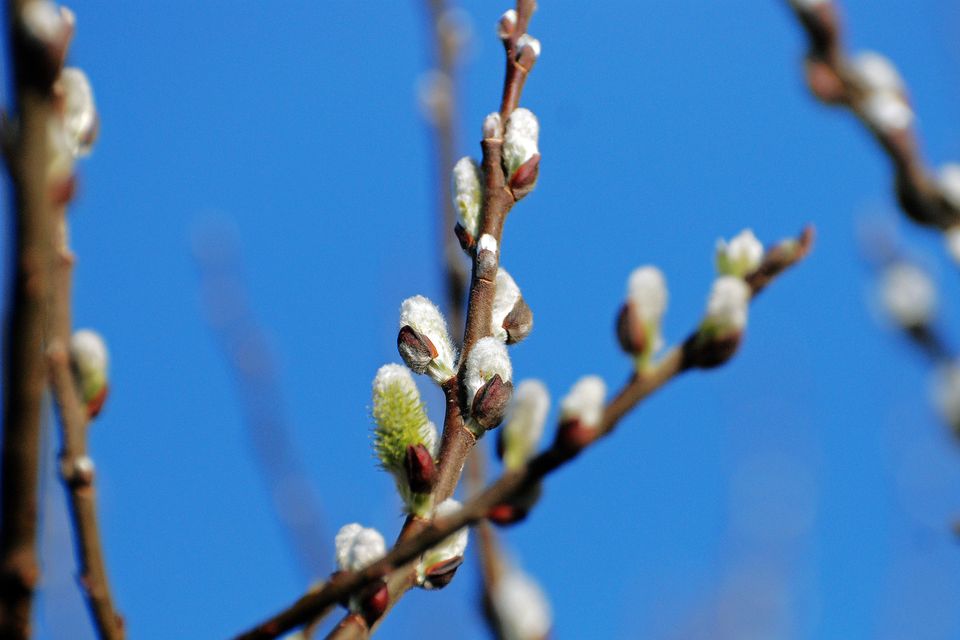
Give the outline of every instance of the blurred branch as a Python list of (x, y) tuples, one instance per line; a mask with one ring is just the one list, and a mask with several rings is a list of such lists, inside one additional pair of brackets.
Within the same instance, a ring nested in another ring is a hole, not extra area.
[(833, 1), (813, 2), (806, 0), (789, 0), (808, 37), (809, 47), (806, 57), (806, 79), (811, 92), (824, 103), (845, 107), (868, 129), (892, 162), (895, 172), (895, 189), (898, 200), (905, 214), (916, 223), (944, 231), (957, 228), (960, 223), (960, 207), (948, 198), (926, 168), (913, 124), (913, 113), (897, 72), (888, 61), (875, 54), (867, 64), (850, 58), (845, 45), (837, 3)]
[[(502, 576), (504, 569), (504, 561), (497, 535), (490, 523), (484, 520), (475, 524), (474, 529), (477, 541), (476, 552), (480, 567), (481, 609), (492, 638), (503, 638), (494, 603), (493, 594)], [(470, 457), (467, 468), (467, 493), (472, 497), (479, 494), (485, 486), (487, 454), (483, 448), (476, 447)]]
[(12, 275), (4, 349), (2, 472), (0, 476), (0, 633), (1, 638), (26, 638), (30, 636), (32, 596), (39, 577), (36, 540), (39, 473), (41, 404), (46, 374), (42, 353), (44, 305), (48, 294), (49, 264), (49, 233), (52, 222), (48, 195), (47, 128), (51, 110), (51, 90), (54, 74), (46, 72), (45, 52), (34, 46), (23, 21), (23, 12), (28, 0), (9, 0), (6, 4), (8, 42), (10, 46), (15, 122), (4, 123), (3, 135), (12, 196)]
[[(245, 640), (274, 638), (314, 617), (325, 614), (336, 604), (368, 585), (389, 576), (391, 600), (395, 601), (402, 586), (410, 581), (407, 566), (423, 553), (463, 527), (483, 520), (492, 509), (523, 495), (549, 474), (562, 467), (596, 442), (612, 433), (620, 420), (643, 400), (678, 375), (713, 360), (712, 344), (698, 340), (700, 334), (698, 329), (681, 345), (674, 347), (652, 368), (633, 374), (605, 408), (599, 424), (573, 446), (569, 439), (557, 438), (552, 446), (515, 470), (508, 471), (481, 493), (467, 501), (459, 511), (450, 516), (420, 523), (415, 534), (402, 537), (387, 555), (359, 571), (338, 573), (316, 591), (301, 598), (288, 608), (237, 638)], [(768, 251), (760, 267), (745, 278), (754, 297), (779, 275), (807, 256), (812, 246), (813, 232), (808, 228), (796, 241), (789, 241)], [(352, 614), (340, 623), (345, 637), (365, 637), (366, 629), (351, 621), (360, 617)]]
[(295, 553), (298, 568), (309, 581), (329, 573), (332, 554), (322, 513), (320, 498), (309, 481), (307, 472), (283, 414), (284, 401), (274, 356), (264, 331), (255, 318), (241, 275), (239, 250), (230, 228), (222, 224), (205, 230), (196, 238), (194, 253), (200, 272), (203, 301), (209, 326), (221, 347), (237, 387), (250, 440), (265, 485), (271, 498), (275, 515)]

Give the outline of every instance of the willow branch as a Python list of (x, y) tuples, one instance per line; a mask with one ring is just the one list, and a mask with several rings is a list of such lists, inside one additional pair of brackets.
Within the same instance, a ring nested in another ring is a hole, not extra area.
[(811, 92), (824, 103), (845, 107), (868, 129), (892, 163), (895, 173), (894, 188), (901, 207), (906, 215), (916, 223), (944, 231), (960, 224), (960, 210), (946, 199), (927, 169), (921, 153), (916, 133), (912, 127), (886, 129), (878, 126), (868, 115), (867, 106), (871, 95), (869, 89), (853, 70), (844, 40), (839, 12), (835, 2), (823, 2), (807, 8), (798, 2), (793, 4), (794, 10), (808, 37), (809, 46), (806, 58), (806, 75)]
[(9, 0), (6, 4), (8, 41), (11, 47), (16, 123), (6, 150), (13, 211), (11, 230), (13, 234), (10, 297), (8, 302), (9, 318), (4, 338), (2, 470), (0, 474), (0, 628), (0, 638), (29, 638), (32, 598), (39, 575), (37, 556), (37, 509), (40, 457), (41, 405), (46, 373), (42, 353), (43, 329), (43, 308), (48, 290), (50, 209), (47, 188), (47, 125), (51, 112), (51, 78), (37, 79), (37, 52), (29, 48), (20, 17), (27, 0)]
[[(483, 520), (493, 507), (510, 501), (577, 456), (596, 442), (613, 432), (620, 420), (643, 400), (678, 375), (694, 367), (704, 354), (698, 352), (697, 331), (681, 345), (673, 348), (648, 372), (634, 374), (607, 405), (592, 437), (575, 449), (559, 441), (520, 467), (506, 472), (480, 494), (470, 499), (454, 514), (428, 522), (421, 521), (416, 534), (399, 541), (385, 557), (359, 571), (339, 573), (314, 592), (305, 596), (261, 625), (236, 638), (246, 640), (274, 638), (314, 617), (330, 610), (337, 603), (371, 583), (389, 576), (398, 567), (402, 567), (414, 561), (425, 551), (462, 528)], [(746, 279), (755, 297), (775, 278), (804, 258), (812, 247), (813, 232), (807, 228), (791, 248), (780, 247), (770, 251), (759, 268)]]
[[(493, 594), (499, 583), (504, 571), (504, 560), (498, 537), (491, 524), (486, 521), (479, 521), (474, 527), (476, 542), (475, 550), (480, 570), (480, 603), (485, 622), (492, 637), (499, 639), (503, 637), (493, 599)], [(483, 489), (486, 478), (486, 452), (481, 448), (475, 448), (468, 462), (466, 482), (468, 493), (471, 497), (477, 494)]]

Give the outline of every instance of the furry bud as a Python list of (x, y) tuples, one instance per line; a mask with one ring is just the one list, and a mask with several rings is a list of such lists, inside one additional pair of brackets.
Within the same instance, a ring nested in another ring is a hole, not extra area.
[(85, 73), (78, 68), (68, 67), (62, 70), (56, 84), (56, 88), (63, 101), (63, 128), (71, 154), (75, 157), (81, 157), (89, 154), (96, 139), (98, 131), (98, 117), (91, 85)]
[(335, 558), (338, 568), (343, 571), (358, 571), (374, 563), (386, 554), (386, 547), (384, 539), (377, 530), (370, 528), (365, 528), (355, 522), (342, 527), (336, 535), (335, 540)]
[(83, 329), (74, 333), (71, 339), (70, 348), (71, 364), (79, 392), (86, 406), (89, 419), (95, 418), (101, 411), (109, 390), (108, 378), (109, 374), (109, 359), (106, 344), (98, 333), (88, 329)]
[(880, 91), (869, 94), (865, 100), (863, 106), (864, 117), (873, 128), (883, 133), (892, 133), (906, 130), (912, 125), (914, 117), (913, 110), (900, 94), (888, 91)]
[(464, 249), (469, 251), (479, 235), (481, 208), (483, 196), (482, 173), (478, 164), (472, 158), (464, 157), (457, 162), (453, 170), (453, 188), (454, 206), (458, 216), (458, 225), (462, 231), (458, 231), (458, 236)]
[[(503, 158), (506, 172), (508, 177), (511, 181), (521, 167), (532, 160), (536, 155), (539, 162), (538, 138), (539, 134), (539, 124), (535, 115), (526, 108), (518, 108), (513, 111), (507, 119), (504, 137)], [(531, 182), (528, 175), (524, 182)], [(532, 181), (536, 179), (534, 174)]]
[(724, 363), (730, 359), (738, 349), (747, 320), (749, 303), (753, 292), (743, 279), (733, 276), (721, 276), (715, 280), (707, 304), (706, 314), (696, 335), (685, 346), (688, 365), (704, 368), (712, 368)]
[(509, 410), (509, 417), (504, 427), (499, 433), (498, 446), (498, 453), (507, 469), (516, 469), (523, 465), (533, 454), (542, 436), (550, 403), (549, 394), (545, 385), (539, 380), (529, 379), (521, 382), (516, 388)]
[(728, 242), (723, 239), (718, 239), (716, 246), (716, 270), (721, 275), (729, 275), (743, 278), (756, 270), (762, 262), (764, 255), (764, 247), (750, 229), (746, 229)]
[(664, 276), (660, 270), (652, 266), (644, 266), (633, 271), (628, 279), (627, 300), (620, 312), (617, 323), (617, 333), (621, 346), (626, 352), (637, 356), (639, 365), (645, 365), (662, 345), (660, 325), (667, 306), (668, 294)]
[(517, 13), (515, 9), (509, 9), (500, 18), (497, 25), (497, 35), (502, 40), (506, 40), (512, 35), (517, 23)]
[(896, 262), (885, 269), (882, 275), (880, 286), (880, 298), (886, 312), (900, 326), (907, 329), (919, 327), (929, 324), (936, 310), (937, 304), (937, 291), (929, 276), (917, 266), (906, 262)]
[(549, 637), (552, 624), (552, 613), (550, 605), (543, 591), (531, 577), (514, 567), (510, 567), (504, 573), (493, 588), (490, 596), (491, 602), (502, 637), (508, 640), (544, 640)]
[(578, 380), (561, 402), (560, 425), (556, 438), (564, 447), (574, 450), (580, 450), (596, 437), (596, 430), (600, 425), (605, 405), (606, 385), (599, 376), (586, 376)]
[(477, 341), (467, 358), (464, 379), (465, 397), (473, 419), (484, 429), (494, 428), (500, 422), (512, 389), (512, 367), (505, 345), (493, 337), (486, 337)]
[(500, 267), (497, 273), (495, 284), (496, 290), (493, 304), (492, 325), (494, 336), (508, 344), (514, 344), (524, 339), (532, 329), (533, 321), (532, 311), (523, 299), (519, 288), (516, 283), (506, 270)]
[[(428, 299), (423, 296), (415, 296), (405, 300), (401, 307), (400, 321), (401, 333), (398, 337), (398, 349), (405, 362), (414, 372), (427, 374), (440, 385), (454, 376), (454, 351), (443, 316), (437, 307)], [(426, 357), (428, 350), (431, 357), (427, 361)], [(410, 331), (403, 331), (406, 326)]]
[[(423, 554), (417, 568), (418, 584), (424, 588), (431, 589), (441, 588), (450, 582), (456, 570), (463, 561), (463, 557), (468, 541), (468, 528), (464, 527), (451, 535)], [(449, 498), (437, 506), (433, 517), (446, 517), (460, 510), (461, 504), (456, 500)]]

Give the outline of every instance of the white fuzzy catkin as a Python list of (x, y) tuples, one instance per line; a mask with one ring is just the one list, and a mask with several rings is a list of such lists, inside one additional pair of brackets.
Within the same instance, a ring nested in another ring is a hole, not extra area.
[(882, 91), (869, 94), (863, 105), (864, 116), (872, 126), (881, 132), (888, 133), (905, 130), (912, 124), (914, 117), (913, 111), (900, 94), (890, 91)]
[(937, 291), (930, 277), (921, 269), (915, 265), (905, 262), (897, 262), (886, 268), (881, 276), (880, 289), (880, 299), (885, 310), (896, 323), (907, 328), (927, 324), (936, 310), (937, 302)]
[(475, 160), (469, 157), (464, 157), (457, 162), (453, 170), (453, 185), (454, 205), (458, 215), (458, 222), (475, 240), (479, 234), (481, 205), (483, 196), (482, 177), (481, 169)]
[(386, 546), (383, 536), (375, 529), (362, 527), (359, 523), (352, 523), (342, 527), (335, 537), (335, 560), (339, 569), (345, 571), (355, 571), (363, 569), (383, 557), (386, 553)]
[(666, 310), (668, 301), (668, 293), (665, 278), (661, 270), (656, 267), (647, 265), (635, 269), (629, 276), (627, 288), (627, 299), (640, 319), (647, 323), (659, 323)]
[(960, 164), (956, 163), (948, 163), (940, 167), (937, 177), (937, 185), (943, 197), (952, 208), (960, 211)]
[(502, 39), (509, 37), (516, 25), (517, 21), (517, 13), (515, 9), (509, 9), (502, 15), (497, 24), (497, 35)]
[(751, 296), (751, 289), (742, 278), (732, 276), (721, 276), (715, 280), (707, 302), (706, 322), (720, 331), (741, 330), (745, 328), (747, 321), (749, 301)]
[(518, 38), (516, 44), (516, 50), (518, 53), (522, 51), (524, 47), (529, 46), (533, 51), (535, 58), (539, 58), (541, 51), (541, 44), (539, 40), (525, 33)]
[(539, 125), (537, 118), (532, 112), (524, 108), (516, 108), (507, 119), (504, 140), (503, 155), (507, 169), (508, 176), (512, 176), (518, 168), (539, 152), (538, 147)]
[(492, 603), (499, 621), (504, 640), (542, 640), (547, 637), (552, 625), (552, 612), (549, 602), (537, 583), (524, 573), (515, 568), (511, 568), (500, 578), (492, 592)]
[(561, 402), (561, 422), (576, 420), (584, 427), (593, 428), (599, 425), (603, 412), (606, 393), (606, 384), (599, 376), (592, 375), (580, 378), (571, 389)]
[(489, 336), (476, 341), (467, 358), (464, 380), (467, 401), (469, 407), (480, 388), (497, 374), (504, 383), (512, 380), (512, 367), (506, 346), (496, 338)]
[(70, 345), (70, 351), (71, 359), (81, 378), (91, 375), (107, 376), (109, 364), (109, 357), (105, 341), (97, 332), (89, 329), (82, 329), (75, 332), (71, 338)]
[(437, 351), (437, 355), (427, 369), (427, 374), (438, 383), (446, 382), (454, 373), (455, 352), (448, 332), (446, 323), (441, 312), (430, 300), (423, 296), (417, 295), (402, 301), (399, 326), (409, 326), (432, 342)]
[[(435, 546), (425, 552), (418, 565), (418, 579), (421, 584), (425, 581), (425, 572), (432, 566), (463, 555), (467, 546), (469, 533), (468, 527), (463, 527), (443, 540)], [(448, 498), (437, 506), (434, 513), (435, 518), (447, 517), (461, 509), (461, 503), (452, 498)]]
[(378, 370), (372, 383), (373, 397), (383, 396), (389, 387), (398, 385), (403, 392), (419, 399), (419, 392), (409, 370), (405, 366), (398, 364), (392, 363), (381, 366)]
[(78, 68), (68, 67), (62, 70), (58, 82), (64, 93), (65, 103), (65, 109), (63, 127), (73, 157), (80, 157), (90, 154), (97, 124), (97, 113), (92, 88), (86, 74)]
[(515, 468), (526, 462), (533, 453), (543, 434), (550, 402), (549, 391), (540, 380), (528, 379), (519, 383), (513, 394), (507, 419), (501, 434), (504, 445), (504, 463), (507, 468)]
[(495, 337), (503, 341), (508, 340), (508, 333), (503, 327), (503, 323), (506, 317), (510, 313), (521, 296), (520, 290), (516, 283), (506, 270), (500, 267), (497, 273), (495, 281), (495, 292), (492, 315), (492, 326)]
[(851, 62), (850, 69), (864, 90), (870, 93), (879, 92), (891, 92), (895, 94), (904, 94), (904, 84), (902, 78), (893, 63), (885, 56), (879, 53), (871, 51), (864, 51), (855, 56)]
[(484, 139), (499, 139), (503, 134), (501, 118), (499, 112), (493, 112), (485, 117), (482, 127), (482, 134)]
[(761, 263), (764, 255), (764, 248), (762, 244), (756, 237), (751, 229), (745, 229), (729, 241), (718, 239), (716, 246), (716, 269), (722, 275), (730, 275), (743, 277), (755, 271)]

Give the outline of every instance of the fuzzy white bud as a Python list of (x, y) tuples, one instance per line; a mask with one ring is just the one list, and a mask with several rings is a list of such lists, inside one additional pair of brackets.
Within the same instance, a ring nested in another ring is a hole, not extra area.
[(458, 215), (458, 220), (461, 225), (473, 238), (477, 238), (479, 233), (481, 208), (483, 195), (482, 172), (476, 161), (469, 157), (464, 157), (457, 162), (453, 170), (453, 185), (454, 205)]
[(427, 367), (426, 372), (436, 383), (443, 383), (454, 375), (455, 352), (448, 331), (446, 323), (440, 310), (426, 297), (419, 295), (404, 300), (401, 306), (399, 327), (408, 326), (416, 332), (430, 340), (436, 350), (437, 354)]
[(530, 47), (534, 54), (534, 58), (539, 58), (541, 53), (541, 44), (539, 40), (525, 33), (517, 39), (516, 45), (516, 49), (519, 54), (525, 47)]
[(513, 111), (507, 119), (504, 140), (503, 155), (505, 162), (508, 176), (512, 176), (517, 169), (539, 152), (538, 147), (539, 125), (537, 118), (532, 112), (524, 108), (518, 108)]
[(381, 366), (378, 370), (372, 383), (374, 402), (378, 397), (382, 397), (392, 390), (391, 387), (396, 387), (396, 390), (419, 400), (419, 392), (409, 370), (402, 365), (392, 363)]
[(504, 321), (521, 297), (521, 291), (514, 280), (505, 269), (499, 267), (495, 281), (495, 292), (492, 315), (492, 326), (495, 337), (505, 342), (509, 338), (507, 330), (503, 327)]
[(500, 115), (498, 112), (494, 112), (485, 117), (482, 127), (482, 135), (484, 139), (500, 139), (503, 135), (503, 128)]
[(521, 382), (514, 391), (507, 421), (501, 432), (504, 465), (509, 469), (518, 467), (527, 461), (534, 451), (542, 436), (549, 408), (550, 400), (547, 388), (540, 380), (530, 379)]
[(885, 56), (879, 53), (871, 51), (866, 51), (858, 54), (851, 62), (850, 70), (865, 91), (870, 93), (881, 92), (889, 92), (902, 95), (904, 91), (904, 84), (902, 78), (893, 63)]
[(92, 88), (86, 74), (78, 68), (69, 67), (62, 69), (58, 82), (63, 92), (65, 103), (65, 109), (63, 121), (63, 127), (71, 153), (75, 157), (85, 156), (89, 154), (96, 136), (98, 119)]
[(518, 17), (515, 9), (509, 9), (502, 15), (497, 24), (497, 34), (502, 40), (510, 36), (516, 26)]
[(755, 271), (761, 263), (764, 255), (764, 248), (751, 229), (745, 229), (728, 242), (723, 239), (718, 239), (716, 246), (716, 267), (719, 274), (736, 276), (741, 278)]
[(872, 126), (881, 132), (888, 133), (905, 130), (912, 124), (914, 117), (913, 111), (900, 94), (888, 91), (870, 93), (864, 102), (863, 109), (865, 117)]
[(504, 640), (542, 640), (548, 636), (552, 625), (552, 614), (550, 605), (544, 593), (534, 580), (524, 573), (515, 568), (511, 568), (500, 578), (492, 592), (492, 603), (499, 621)]
[(937, 302), (937, 291), (929, 276), (917, 266), (906, 262), (897, 262), (886, 268), (882, 274), (880, 286), (880, 298), (884, 308), (893, 320), (901, 326), (908, 328), (927, 324), (936, 310)]
[(939, 168), (937, 179), (937, 185), (942, 196), (953, 209), (960, 211), (960, 164), (956, 163), (948, 163)]
[(945, 231), (945, 241), (949, 255), (958, 264), (960, 264), (960, 226), (955, 226)]
[(599, 376), (592, 375), (583, 377), (577, 381), (561, 402), (560, 408), (561, 412), (560, 418), (561, 422), (578, 421), (582, 427), (593, 428), (598, 426), (602, 417), (606, 394), (606, 384)]
[(345, 571), (358, 571), (374, 563), (386, 554), (386, 546), (383, 536), (375, 529), (362, 527), (359, 523), (352, 523), (342, 527), (335, 537), (335, 560), (339, 569)]
[[(425, 552), (418, 565), (418, 580), (421, 585), (425, 582), (427, 570), (434, 565), (448, 561), (458, 557), (462, 557), (467, 546), (469, 533), (468, 528), (464, 527), (447, 537), (434, 547)], [(448, 498), (437, 506), (434, 512), (434, 518), (442, 518), (447, 517), (461, 510), (461, 503), (452, 498)]]
[(751, 289), (742, 278), (732, 276), (721, 276), (714, 281), (713, 286), (708, 298), (706, 316), (704, 323), (716, 332), (739, 331), (744, 329), (747, 323), (749, 301), (751, 297)]
[(472, 402), (479, 389), (497, 374), (503, 382), (510, 382), (512, 378), (512, 367), (506, 346), (498, 339), (488, 336), (477, 341), (469, 353), (466, 363), (464, 381), (468, 403)]
[(54, 45), (63, 38), (74, 23), (74, 14), (68, 9), (59, 7), (50, 0), (31, 0), (22, 9), (22, 21), (28, 33), (36, 39), (46, 44)]
[(483, 234), (478, 241), (477, 248), (478, 253), (482, 251), (489, 251), (496, 254), (498, 250), (498, 244), (496, 239), (491, 234)]
[(78, 387), (91, 415), (95, 417), (106, 395), (109, 373), (109, 358), (107, 348), (103, 339), (97, 332), (87, 329), (82, 329), (75, 332), (71, 338), (70, 345), (70, 356)]
[(653, 266), (644, 266), (636, 269), (629, 275), (627, 290), (627, 299), (640, 319), (645, 322), (659, 324), (666, 310), (668, 301), (668, 293), (665, 278), (661, 270)]

